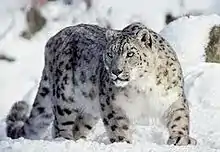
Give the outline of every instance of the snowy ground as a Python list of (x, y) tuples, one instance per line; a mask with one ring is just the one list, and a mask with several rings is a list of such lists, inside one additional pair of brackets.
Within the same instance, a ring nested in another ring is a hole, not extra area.
[[(0, 37), (0, 53), (4, 53), (16, 58), (16, 62), (12, 63), (0, 62), (0, 152), (36, 152), (40, 151), (44, 152), (91, 151), (107, 151), (111, 152), (124, 151), (173, 152), (211, 152), (220, 151), (220, 131), (219, 126), (220, 110), (220, 65), (216, 64), (204, 63), (204, 49), (208, 40), (208, 33), (211, 27), (215, 24), (220, 24), (220, 16), (213, 15), (194, 17), (184, 17), (172, 23), (164, 28), (164, 12), (169, 11), (173, 12), (177, 15), (188, 10), (194, 10), (195, 8), (208, 14), (214, 11), (218, 13), (220, 4), (218, 0), (186, 0), (185, 9), (181, 10), (178, 5), (177, 0), (164, 0), (163, 3), (159, 0), (137, 0), (133, 1), (123, 0), (110, 0), (96, 0), (97, 5), (86, 13), (84, 4), (76, 0), (76, 5), (72, 8), (58, 4), (54, 4), (48, 5), (43, 8), (43, 14), (47, 14), (49, 22), (45, 28), (30, 41), (22, 39), (18, 36), (20, 31), (23, 30), (24, 24), (23, 22), (24, 14), (18, 9), (21, 4), (13, 4), (11, 0), (0, 2), (0, 23), (4, 23), (0, 30), (0, 34), (5, 36)], [(135, 126), (133, 143), (132, 145), (124, 143), (109, 144), (107, 137), (101, 122), (98, 124), (87, 140), (80, 140), (76, 142), (59, 139), (55, 140), (49, 139), (45, 140), (33, 141), (20, 138), (21, 139), (12, 140), (6, 137), (4, 119), (13, 102), (24, 98), (32, 102), (36, 92), (37, 84), (41, 75), (44, 59), (43, 53), (45, 44), (48, 38), (65, 26), (82, 22), (85, 23), (97, 23), (104, 26), (106, 22), (110, 22), (112, 27), (117, 28), (121, 28), (130, 22), (140, 20), (151, 28), (160, 33), (169, 41), (176, 51), (183, 67), (186, 85), (185, 86), (187, 97), (190, 101), (191, 113), (191, 135), (198, 140), (198, 146), (176, 147), (166, 145), (167, 134), (161, 126), (151, 124), (147, 126)], [(30, 88), (34, 88), (31, 95), (27, 94)], [(9, 31), (6, 35), (4, 31)], [(138, 4), (135, 2), (143, 2)]]

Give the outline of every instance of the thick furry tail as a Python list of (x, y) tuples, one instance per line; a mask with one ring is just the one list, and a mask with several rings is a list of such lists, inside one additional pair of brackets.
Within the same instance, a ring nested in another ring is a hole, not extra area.
[(51, 96), (52, 91), (51, 91), (49, 83), (48, 76), (44, 68), (43, 72), (39, 87), (33, 104), (29, 110), (29, 105), (25, 102), (24, 101), (20, 101), (14, 104), (11, 109), (7, 117), (6, 122), (7, 126), (6, 130), (7, 132), (7, 136), (13, 138), (11, 139), (15, 139), (21, 137), (22, 137), (30, 139), (40, 139), (44, 138), (46, 132), (49, 126), (54, 119)]
[(8, 115), (7, 116), (6, 121), (7, 129), (6, 127), (7, 135), (7, 136), (12, 138), (13, 139), (18, 138), (22, 136), (24, 136), (24, 129), (23, 127), (25, 122), (28, 118), (29, 112), (29, 105), (24, 101), (20, 101), (15, 103), (14, 104), (11, 109)]

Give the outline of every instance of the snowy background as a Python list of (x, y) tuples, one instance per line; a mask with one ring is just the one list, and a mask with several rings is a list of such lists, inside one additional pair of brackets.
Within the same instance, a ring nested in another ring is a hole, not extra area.
[[(91, 9), (87, 10), (85, 3), (80, 0), (74, 0), (74, 5), (70, 6), (63, 5), (61, 2), (51, 2), (41, 7), (42, 14), (47, 18), (47, 23), (45, 27), (30, 40), (23, 39), (19, 35), (26, 25), (24, 21), (25, 13), (21, 11), (21, 8), (27, 6), (29, 0), (0, 0), (0, 52), (14, 58), (17, 61), (10, 63), (0, 60), (0, 152), (84, 152), (101, 151), (118, 152), (127, 151), (168, 152), (220, 152), (220, 65), (213, 63), (205, 63), (204, 53), (204, 49), (207, 45), (210, 28), (216, 24), (220, 24), (220, 8), (220, 0), (185, 0), (180, 6), (180, 0), (94, 0)], [(13, 103), (19, 100), (24, 99), (32, 103), (34, 99), (44, 63), (44, 46), (47, 40), (58, 31), (66, 26), (73, 25), (80, 23), (93, 23), (102, 26), (110, 24), (112, 28), (120, 29), (133, 21), (140, 21), (157, 32), (161, 34), (169, 41), (176, 51), (184, 71), (186, 95), (190, 102), (191, 112), (191, 128), (190, 135), (198, 140), (198, 146), (175, 147), (166, 145), (167, 135), (166, 131), (161, 127), (153, 124), (135, 126), (133, 144), (119, 143), (109, 144), (107, 137), (101, 122), (98, 124), (87, 140), (71, 141), (60, 139), (54, 140), (50, 139), (34, 141), (21, 138), (14, 140), (7, 138), (5, 134), (5, 117)], [(171, 12), (176, 16), (193, 12), (201, 13), (204, 15), (185, 17), (181, 18), (165, 26), (165, 12)]]

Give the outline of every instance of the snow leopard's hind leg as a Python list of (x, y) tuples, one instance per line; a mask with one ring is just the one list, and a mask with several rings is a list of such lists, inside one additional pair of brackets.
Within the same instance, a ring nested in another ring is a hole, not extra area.
[[(53, 83), (52, 85), (54, 105), (53, 104), (53, 109), (55, 117), (53, 124), (52, 133), (54, 138), (55, 138), (64, 137), (62, 138), (73, 140), (73, 136), (72, 129), (75, 123), (75, 120), (77, 116), (78, 112), (78, 111), (75, 100), (74, 93), (74, 88), (73, 75), (74, 75), (72, 71), (73, 67), (72, 62), (73, 62), (73, 58), (70, 54), (69, 56), (65, 56), (65, 60), (62, 59), (59, 64), (59, 66), (55, 66), (53, 69), (56, 74), (54, 74), (53, 77)], [(66, 46), (63, 50), (64, 53), (71, 49), (73, 49)], [(58, 71), (62, 71), (63, 72), (58, 72)]]
[(69, 77), (65, 80), (67, 81), (62, 81), (59, 86), (63, 86), (64, 89), (59, 90), (59, 93), (55, 95), (55, 102), (57, 103), (53, 108), (55, 116), (53, 127), (53, 134), (54, 138), (57, 138), (62, 137), (66, 139), (72, 140), (76, 140), (80, 138), (85, 138), (88, 133), (96, 123), (99, 119), (90, 114), (85, 111), (82, 111), (82, 110), (78, 104), (81, 101), (77, 101), (74, 97), (74, 92), (68, 91), (66, 90), (74, 90), (73, 87), (72, 80), (70, 76), (71, 71), (68, 76), (66, 75), (63, 77)]
[(45, 69), (44, 68), (43, 73), (41, 79), (40, 85), (30, 113), (30, 115), (29, 116), (29, 111), (28, 104), (23, 101), (20, 101), (14, 104), (11, 109), (6, 119), (7, 129), (6, 127), (7, 135), (7, 136), (12, 138), (15, 139), (21, 137), (27, 138), (30, 139), (38, 139), (42, 138), (42, 137), (50, 124), (53, 120), (52, 104), (51, 97), (51, 88), (49, 83), (48, 76)]
[[(78, 85), (79, 85), (74, 76), (75, 70), (73, 65), (75, 65), (74, 60), (76, 63), (77, 59), (71, 59), (74, 57), (68, 56), (60, 67), (58, 67), (58, 70), (65, 69), (65, 73), (64, 71), (60, 76), (56, 76), (57, 82), (59, 82), (53, 85), (54, 94), (54, 98), (55, 104), (53, 108), (55, 115), (54, 123), (53, 128), (53, 136), (56, 138), (62, 137), (66, 139), (72, 140), (76, 140), (80, 138), (85, 138), (86, 136), (99, 119), (89, 113), (83, 109), (82, 108), (81, 101), (75, 97), (77, 93), (76, 93), (75, 89), (79, 87)], [(63, 50), (64, 52), (67, 50)], [(68, 47), (65, 48), (68, 49)]]
[[(98, 121), (99, 117), (96, 117), (88, 113), (83, 112), (74, 105), (74, 103), (70, 103), (66, 104), (58, 105), (54, 106), (54, 108), (55, 116), (53, 128), (53, 134), (54, 138), (57, 138), (62, 137), (66, 139), (73, 140), (77, 140), (81, 138), (86, 138), (87, 135), (93, 127)], [(70, 101), (74, 101), (73, 97)]]
[(168, 145), (172, 144), (180, 146), (186, 145), (190, 144), (195, 145), (197, 144), (197, 141), (193, 138), (189, 136), (189, 119), (190, 121), (189, 114), (189, 108), (186, 99), (182, 99), (182, 101), (177, 101), (172, 104), (169, 110), (167, 126), (169, 133), (170, 136), (167, 142)]

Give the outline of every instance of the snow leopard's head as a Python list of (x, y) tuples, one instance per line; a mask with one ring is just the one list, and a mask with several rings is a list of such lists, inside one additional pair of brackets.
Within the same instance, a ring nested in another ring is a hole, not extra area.
[(105, 67), (109, 73), (112, 80), (117, 87), (123, 87), (127, 85), (130, 81), (135, 80), (139, 77), (142, 77), (146, 72), (147, 74), (147, 67), (150, 63), (149, 58), (151, 56), (152, 48), (152, 40), (149, 34), (149, 32), (147, 28), (143, 25), (139, 23), (133, 23), (126, 27), (121, 31), (114, 31), (110, 30), (106, 32), (106, 38), (108, 42), (105, 52), (103, 56)]

